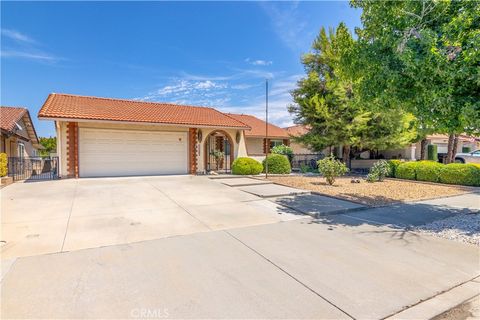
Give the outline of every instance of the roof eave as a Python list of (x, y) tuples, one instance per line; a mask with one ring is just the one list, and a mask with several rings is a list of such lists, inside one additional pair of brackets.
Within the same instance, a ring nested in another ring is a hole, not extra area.
[(51, 117), (38, 115), (38, 119), (41, 120), (60, 121), (69, 122), (67, 121), (74, 122), (84, 122), (105, 123), (103, 122), (112, 123), (132, 124), (143, 125), (147, 125), (170, 126), (177, 126), (189, 128), (193, 127), (198, 128), (221, 128), (228, 129), (247, 130), (251, 129), (250, 127), (238, 126), (209, 125), (190, 124), (178, 123), (173, 123), (138, 121), (111, 120), (95, 119), (91, 119), (59, 117)]

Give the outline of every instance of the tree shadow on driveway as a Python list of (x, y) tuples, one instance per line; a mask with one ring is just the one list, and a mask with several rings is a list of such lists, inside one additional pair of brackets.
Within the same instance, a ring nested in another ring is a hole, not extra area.
[[(338, 226), (350, 227), (372, 226), (376, 229), (358, 229), (362, 233), (390, 233), (392, 239), (406, 241), (406, 234), (412, 235), (409, 240), (420, 237), (413, 232), (419, 227), (428, 232), (439, 232), (452, 228), (446, 224), (437, 223), (433, 228), (430, 223), (458, 215), (474, 215), (473, 224), (460, 224), (455, 225), (456, 231), (466, 236), (472, 236), (480, 234), (480, 215), (477, 210), (465, 208), (450, 207), (445, 205), (435, 205), (427, 203), (397, 203), (380, 207), (354, 207), (338, 212), (331, 213), (327, 212), (322, 213), (322, 210), (328, 206), (324, 203), (326, 197), (319, 196), (315, 204), (315, 196), (311, 195), (308, 199), (304, 194), (298, 196), (281, 199), (281, 204), (291, 208), (300, 207), (307, 199), (311, 214), (313, 212), (316, 217), (308, 223), (328, 225), (330, 230)], [(343, 203), (340, 201), (339, 210)]]

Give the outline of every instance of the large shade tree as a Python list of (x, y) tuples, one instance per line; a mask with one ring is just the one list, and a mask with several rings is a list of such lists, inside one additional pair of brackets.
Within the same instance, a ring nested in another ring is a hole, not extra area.
[(367, 76), (358, 91), (364, 101), (398, 101), (403, 108), (415, 114), (419, 122), (421, 137), (432, 132), (449, 134), (447, 162), (454, 160), (458, 135), (464, 132), (471, 134), (480, 134), (480, 49), (480, 3), (476, 1), (442, 1), (414, 0), (383, 2), (372, 0), (353, 0), (351, 5), (362, 9), (362, 28), (357, 30), (360, 45), (364, 59), (360, 60)]
[(412, 141), (416, 135), (414, 117), (401, 109), (390, 100), (365, 103), (356, 92), (357, 88), (363, 80), (357, 60), (363, 53), (345, 25), (341, 23), (336, 30), (331, 30), (327, 33), (323, 27), (313, 43), (311, 52), (305, 55), (302, 59), (307, 76), (299, 81), (297, 87), (292, 93), (294, 102), (288, 110), (295, 116), (295, 122), (310, 127), (310, 131), (296, 140), (315, 150), (319, 151), (329, 146), (343, 145), (343, 160), (349, 165), (351, 149), (386, 149), (404, 146)]

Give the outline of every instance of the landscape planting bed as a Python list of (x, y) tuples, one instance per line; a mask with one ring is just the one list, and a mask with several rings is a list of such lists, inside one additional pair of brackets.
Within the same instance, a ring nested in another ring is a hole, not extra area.
[(338, 178), (333, 186), (328, 185), (323, 177), (312, 177), (284, 176), (282, 177), (269, 177), (270, 180), (276, 183), (297, 188), (305, 189), (323, 194), (340, 198), (372, 206), (383, 205), (401, 201), (408, 201), (437, 198), (440, 197), (457, 195), (474, 191), (480, 189), (477, 188), (453, 185), (452, 186), (446, 185), (394, 179), (387, 179), (381, 182), (369, 183), (360, 177), (360, 183), (351, 183), (352, 177), (346, 177)]

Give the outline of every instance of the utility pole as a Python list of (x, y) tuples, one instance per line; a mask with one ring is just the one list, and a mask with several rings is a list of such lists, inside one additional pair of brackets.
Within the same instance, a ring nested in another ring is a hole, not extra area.
[(266, 118), (265, 137), (265, 162), (265, 173), (266, 173), (265, 177), (267, 180), (268, 176), (268, 155), (270, 147), (269, 141), (268, 138), (268, 79), (266, 79), (266, 106), (265, 110), (266, 114)]

